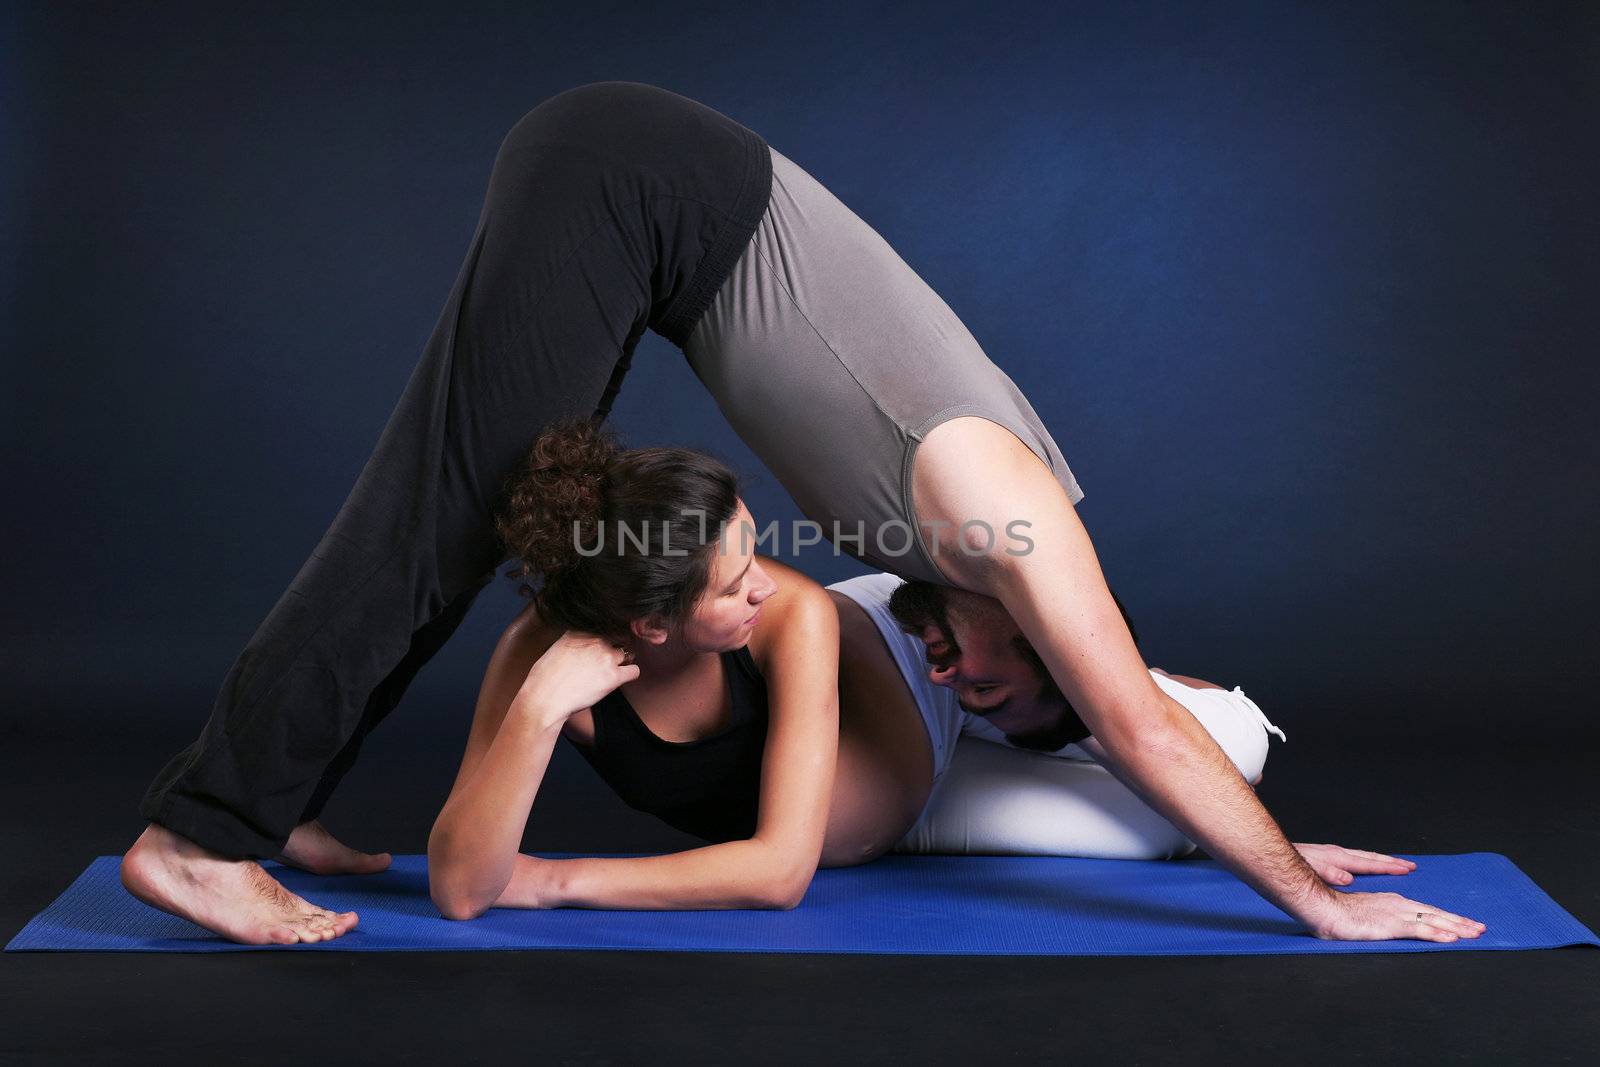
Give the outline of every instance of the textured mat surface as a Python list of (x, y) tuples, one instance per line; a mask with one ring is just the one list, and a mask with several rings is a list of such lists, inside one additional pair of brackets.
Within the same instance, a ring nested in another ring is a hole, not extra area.
[(334, 911), (357, 910), (361, 922), (351, 933), (329, 942), (289, 946), (241, 946), (138, 902), (119, 884), (118, 857), (100, 857), (7, 945), (7, 951), (387, 951), (553, 949), (952, 955), (1188, 955), (1508, 950), (1600, 943), (1595, 934), (1562, 909), (1507, 858), (1493, 853), (1411, 857), (1419, 866), (1409, 875), (1357, 877), (1350, 890), (1393, 891), (1486, 923), (1482, 937), (1446, 945), (1415, 941), (1355, 943), (1319, 941), (1212, 861), (1152, 862), (1030, 857), (890, 856), (857, 868), (819, 871), (802, 905), (791, 911), (623, 912), (614, 911), (494, 909), (473, 921), (442, 919), (428, 898), (425, 856), (397, 855), (389, 871), (369, 876), (321, 877), (271, 862), (264, 864), (293, 891)]

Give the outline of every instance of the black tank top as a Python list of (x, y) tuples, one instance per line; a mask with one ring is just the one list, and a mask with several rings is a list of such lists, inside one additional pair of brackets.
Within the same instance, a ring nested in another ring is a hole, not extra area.
[(650, 732), (621, 691), (616, 689), (593, 706), (594, 743), (573, 745), (626, 804), (635, 809), (652, 814), (678, 829), (713, 842), (750, 838), (755, 832), (761, 768), (768, 725), (767, 686), (746, 647), (720, 654), (724, 685), (731, 693), (730, 721), (726, 728), (711, 736), (685, 742), (669, 742)]

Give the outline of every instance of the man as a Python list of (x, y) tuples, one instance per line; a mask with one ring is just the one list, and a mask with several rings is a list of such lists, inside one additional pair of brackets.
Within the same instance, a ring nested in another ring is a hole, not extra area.
[[(1178, 857), (1194, 851), (1196, 844), (1157, 812), (1089, 730), (1004, 607), (995, 598), (923, 581), (905, 582), (890, 574), (869, 574), (829, 586), (861, 607), (882, 635), (925, 719), (934, 753), (935, 786), (919, 820), (899, 846), (898, 851), (1065, 855), (1141, 859)], [(1237, 686), (1231, 691), (1208, 681), (1151, 669), (1154, 685), (1186, 710), (1252, 785), (1260, 782), (1269, 733), (1285, 736)], [(1334, 845), (1297, 843), (1292, 846), (1327, 885), (1345, 885), (1357, 874), (1405, 874), (1416, 867), (1409, 860)], [(1480, 935), (1483, 924), (1392, 894), (1349, 894), (1380, 897), (1425, 917), (1411, 937), (1443, 941)]]

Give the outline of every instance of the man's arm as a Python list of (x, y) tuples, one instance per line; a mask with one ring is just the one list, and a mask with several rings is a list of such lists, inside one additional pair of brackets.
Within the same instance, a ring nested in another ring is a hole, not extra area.
[[(1006, 607), (1084, 723), (1155, 809), (1258, 892), (1323, 937), (1347, 939), (1421, 938), (1440, 941), (1476, 935), (1478, 924), (1392, 894), (1347, 894), (1328, 889), (1282, 834), (1235, 767), (1201, 725), (1153, 682), (1108, 587), (1086, 530), (1056, 476), (1036, 454), (1003, 425), (980, 418), (957, 417), (935, 427), (922, 439), (912, 472), (914, 507), (920, 523), (939, 522), (960, 533), (936, 561), (955, 585), (995, 597)], [(1006, 543), (992, 535), (1007, 530)]]
[(1010, 588), (1013, 615), (1100, 744), (1109, 769), (1166, 818), (1253, 889), (1324, 938), (1364, 940), (1406, 937), (1440, 941), (1479, 936), (1480, 923), (1391, 893), (1342, 894), (1330, 888), (1287, 839), (1225, 753), (1195, 717), (1153, 683), (1103, 582), (1100, 593), (1064, 599), (1057, 590), (1038, 591), (1019, 573)]
[(1170, 696), (1153, 686), (1152, 701), (1124, 706), (1103, 717), (1113, 733), (1127, 718), (1142, 725), (1142, 736), (1116, 735), (1119, 743), (1103, 742), (1107, 768), (1189, 837), (1269, 900), (1316, 931), (1321, 915), (1337, 903), (1336, 896), (1290, 843), (1230, 759), (1200, 723)]

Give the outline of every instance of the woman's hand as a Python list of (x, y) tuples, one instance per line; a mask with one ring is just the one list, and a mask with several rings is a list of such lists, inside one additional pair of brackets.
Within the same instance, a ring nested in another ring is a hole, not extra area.
[(1329, 844), (1292, 843), (1294, 847), (1322, 879), (1330, 885), (1347, 885), (1356, 874), (1382, 874), (1399, 875), (1408, 873), (1417, 866), (1412, 861), (1367, 851), (1349, 849)]
[(589, 707), (620, 686), (639, 677), (640, 668), (631, 661), (631, 653), (608, 640), (592, 634), (567, 630), (534, 662), (511, 705), (523, 714), (536, 716), (541, 726), (559, 726), (574, 714)]

